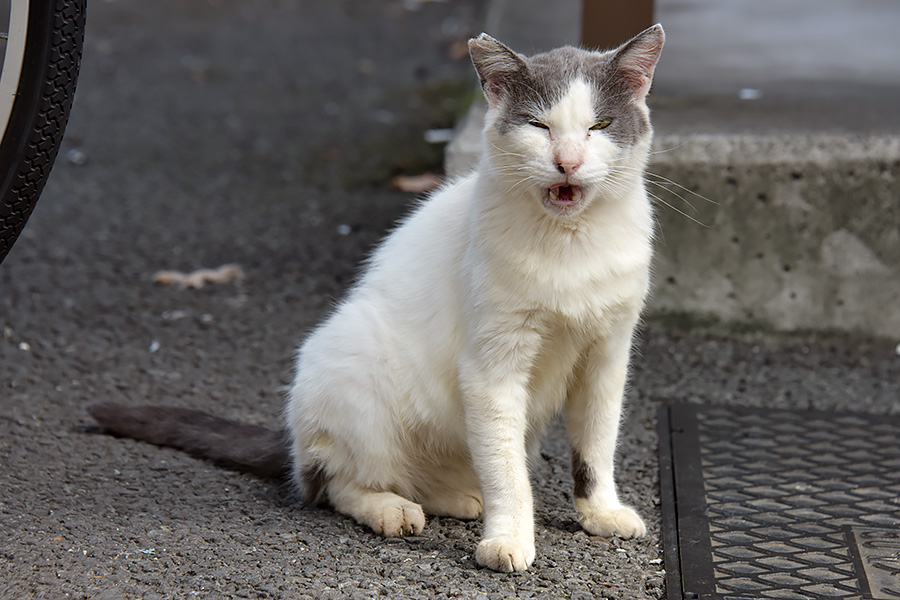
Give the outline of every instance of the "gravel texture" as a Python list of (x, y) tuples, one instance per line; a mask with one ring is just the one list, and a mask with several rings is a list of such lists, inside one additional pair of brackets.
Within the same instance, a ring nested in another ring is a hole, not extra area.
[[(188, 406), (276, 427), (295, 346), (355, 278), (360, 260), (415, 198), (388, 187), (392, 174), (414, 173), (439, 163), (440, 151), (421, 141), (424, 129), (451, 126), (472, 80), (467, 62), (449, 57), (454, 44), (480, 30), (481, 2), (297, 2), (212, 0), (195, 2), (118, 0), (91, 4), (82, 78), (64, 149), (31, 221), (0, 272), (0, 598), (486, 598), (661, 598), (663, 594), (654, 416), (662, 403), (681, 401), (900, 413), (900, 361), (893, 341), (843, 337), (782, 337), (676, 329), (649, 323), (638, 344), (620, 455), (621, 494), (648, 520), (649, 536), (632, 541), (591, 537), (580, 531), (572, 507), (572, 485), (562, 424), (555, 426), (534, 469), (538, 558), (527, 573), (508, 575), (478, 569), (472, 557), (481, 524), (431, 518), (422, 536), (387, 541), (332, 511), (298, 507), (285, 486), (226, 471), (171, 450), (90, 433), (85, 406), (99, 400)], [(196, 290), (153, 284), (153, 274), (160, 269), (193, 270), (227, 263), (241, 264), (245, 278)]]

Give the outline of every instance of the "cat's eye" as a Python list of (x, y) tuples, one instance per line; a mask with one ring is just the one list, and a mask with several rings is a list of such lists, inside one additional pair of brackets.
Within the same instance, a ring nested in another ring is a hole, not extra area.
[(588, 129), (595, 131), (604, 129), (609, 126), (613, 122), (610, 120), (601, 120)]
[(527, 123), (530, 125), (538, 128), (543, 129), (549, 130), (550, 129), (548, 125), (539, 121), (533, 120), (532, 120)]

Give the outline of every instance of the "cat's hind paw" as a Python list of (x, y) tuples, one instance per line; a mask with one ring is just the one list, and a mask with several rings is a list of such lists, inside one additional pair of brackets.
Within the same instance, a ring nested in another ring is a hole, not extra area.
[(479, 565), (498, 571), (507, 572), (524, 571), (531, 565), (535, 557), (535, 551), (534, 544), (523, 542), (511, 536), (499, 536), (493, 538), (489, 538), (481, 541), (476, 550), (476, 560)]
[(418, 504), (405, 500), (398, 496), (393, 496), (396, 500), (392, 499), (373, 507), (369, 517), (367, 520), (375, 532), (387, 537), (402, 537), (421, 533), (425, 525), (425, 517), (422, 507)]
[(590, 534), (604, 537), (617, 536), (623, 538), (643, 537), (646, 533), (646, 526), (638, 514), (631, 508), (624, 506), (610, 509), (579, 511), (579, 520), (583, 528)]
[(351, 516), (360, 523), (368, 526), (377, 533), (387, 537), (399, 537), (420, 534), (425, 525), (425, 516), (421, 506), (396, 494), (362, 489), (352, 486), (336, 487), (332, 481), (332, 487), (329, 491), (331, 500), (338, 511)]

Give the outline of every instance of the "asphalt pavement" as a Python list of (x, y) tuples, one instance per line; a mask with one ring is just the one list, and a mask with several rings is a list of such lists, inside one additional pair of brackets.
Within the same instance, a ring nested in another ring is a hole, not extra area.
[[(294, 349), (359, 273), (359, 261), (416, 199), (390, 185), (391, 177), (441, 168), (442, 148), (424, 141), (424, 131), (451, 127), (465, 107), (473, 75), (459, 44), (482, 29), (484, 2), (208, 0), (147, 2), (112, 0), (90, 5), (82, 76), (63, 151), (31, 220), (0, 269), (0, 598), (518, 598), (662, 598), (663, 590), (655, 423), (657, 407), (669, 402), (699, 402), (899, 414), (897, 342), (853, 336), (772, 336), (757, 332), (681, 330), (649, 322), (638, 340), (619, 457), (621, 493), (648, 521), (648, 537), (626, 541), (587, 536), (575, 522), (568, 454), (561, 423), (552, 428), (534, 472), (538, 556), (530, 572), (510, 576), (479, 569), (472, 559), (481, 524), (431, 518), (421, 536), (388, 541), (330, 510), (299, 507), (287, 486), (228, 471), (168, 449), (92, 433), (85, 407), (96, 401), (172, 403), (277, 428)], [(195, 289), (153, 282), (158, 270), (191, 271), (237, 263), (244, 277)]]

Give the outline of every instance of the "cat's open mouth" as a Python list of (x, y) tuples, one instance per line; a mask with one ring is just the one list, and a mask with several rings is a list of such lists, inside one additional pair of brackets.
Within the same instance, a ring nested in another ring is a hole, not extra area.
[(564, 211), (581, 205), (583, 198), (583, 194), (580, 186), (563, 184), (558, 184), (549, 188), (546, 200), (549, 205)]

